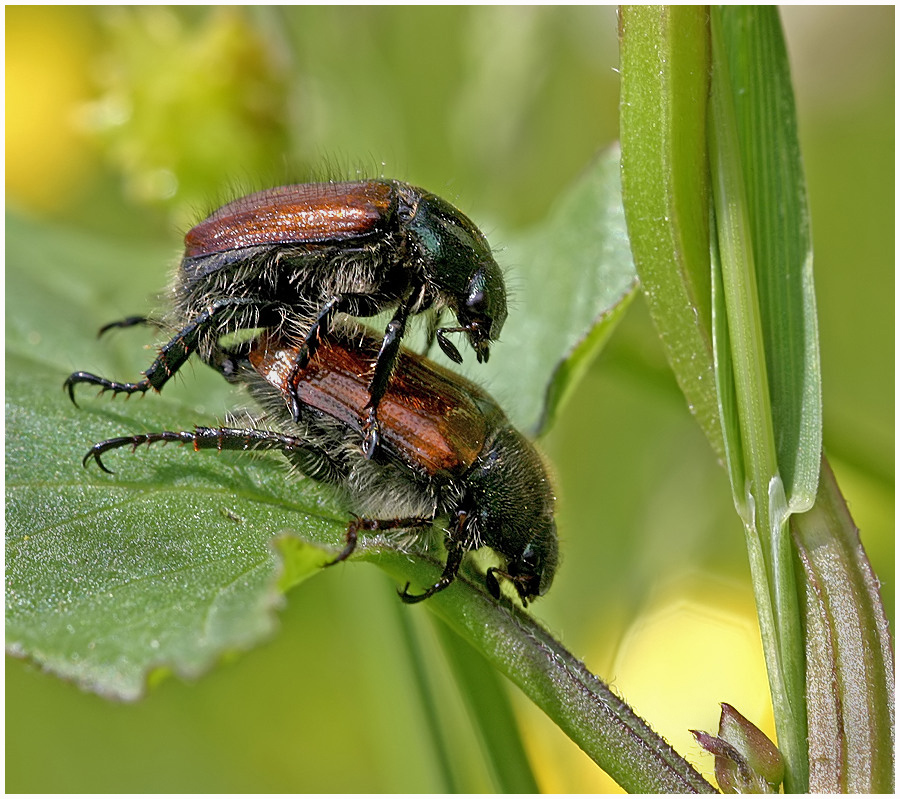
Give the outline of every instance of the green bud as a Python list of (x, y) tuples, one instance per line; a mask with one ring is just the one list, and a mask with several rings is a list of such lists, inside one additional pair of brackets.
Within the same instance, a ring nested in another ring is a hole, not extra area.
[(715, 756), (715, 773), (720, 789), (725, 793), (777, 793), (784, 776), (784, 765), (780, 752), (763, 732), (727, 703), (722, 703), (718, 738), (702, 731), (691, 731), (700, 745)]

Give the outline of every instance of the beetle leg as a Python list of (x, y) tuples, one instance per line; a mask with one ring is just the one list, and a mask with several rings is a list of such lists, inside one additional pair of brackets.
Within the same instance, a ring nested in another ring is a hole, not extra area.
[(420, 602), (447, 588), (457, 577), (465, 551), (461, 545), (454, 543), (448, 550), (448, 555), (443, 574), (437, 582), (421, 594), (412, 594), (408, 593), (409, 583), (398, 593), (403, 602), (411, 604)]
[(286, 399), (288, 408), (295, 423), (300, 420), (301, 404), (296, 389), (299, 374), (306, 366), (317, 350), (322, 331), (328, 331), (333, 317), (344, 298), (340, 296), (334, 296), (323, 306), (316, 320), (310, 328), (305, 337), (303, 345), (299, 348), (287, 381), (288, 389)]
[(134, 452), (141, 444), (176, 442), (192, 445), (194, 451), (209, 449), (220, 451), (281, 451), (304, 473), (315, 479), (333, 483), (341, 481), (343, 471), (341, 466), (322, 449), (298, 437), (285, 435), (267, 430), (254, 429), (197, 427), (192, 431), (147, 433), (109, 439), (95, 444), (83, 458), (83, 466), (87, 465), (92, 458), (103, 471), (112, 474), (100, 457), (110, 450), (130, 446)]
[(125, 328), (142, 325), (153, 326), (159, 328), (163, 328), (163, 323), (159, 320), (144, 316), (131, 316), (107, 324), (100, 328), (98, 332), (98, 338), (102, 336), (108, 331), (115, 328)]
[(355, 550), (358, 540), (358, 532), (363, 531), (374, 531), (395, 530), (425, 527), (429, 527), (434, 523), (434, 518), (414, 517), (397, 518), (388, 520), (370, 519), (354, 516), (348, 525), (346, 533), (346, 545), (337, 557), (324, 565), (333, 566), (347, 559)]
[(409, 583), (398, 593), (403, 602), (409, 604), (416, 603), (424, 600), (443, 590), (453, 583), (457, 576), (465, 553), (472, 545), (467, 532), (467, 519), (469, 515), (467, 511), (461, 509), (456, 512), (456, 527), (454, 535), (448, 531), (447, 538), (447, 559), (441, 578), (423, 593), (414, 595), (408, 592)]
[(386, 391), (399, 355), (401, 342), (405, 332), (408, 317), (412, 311), (421, 301), (422, 289), (412, 291), (405, 301), (399, 305), (392, 319), (387, 326), (380, 350), (375, 364), (372, 378), (368, 388), (369, 400), (364, 409), (369, 412), (363, 426), (364, 435), (363, 450), (364, 456), (368, 459), (372, 458), (380, 443), (380, 433), (377, 415), (378, 407)]
[[(74, 386), (79, 383), (88, 383), (99, 386), (102, 392), (112, 391), (114, 396), (121, 394), (144, 393), (152, 388), (158, 392), (198, 348), (201, 336), (226, 312), (238, 306), (259, 305), (254, 300), (243, 298), (231, 298), (218, 301), (188, 324), (160, 349), (156, 359), (146, 371), (144, 379), (134, 383), (117, 382), (86, 372), (76, 372), (70, 375), (64, 383), (64, 387), (69, 393), (70, 399), (75, 403)], [(139, 324), (137, 316), (122, 321), (130, 324), (114, 323), (103, 328), (101, 332), (111, 327)]]

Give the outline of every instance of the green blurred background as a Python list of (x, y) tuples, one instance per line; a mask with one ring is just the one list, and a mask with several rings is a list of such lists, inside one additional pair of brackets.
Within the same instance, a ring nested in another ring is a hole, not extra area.
[[(482, 225), (515, 286), (515, 264), (504, 262), (504, 244), (541, 219), (556, 196), (617, 133), (616, 19), (613, 8), (121, 8), (7, 7), (7, 211), (135, 248), (169, 246), (173, 257), (154, 274), (122, 272), (100, 288), (123, 315), (145, 310), (150, 296), (165, 285), (184, 230), (218, 202), (246, 189), (322, 175), (399, 177), (446, 196)], [(397, 613), (411, 613), (425, 652), (462, 791), (491, 790), (490, 776), (424, 608), (401, 608), (389, 579), (369, 566), (349, 564), (308, 582), (289, 594), (276, 638), (192, 683), (164, 679), (137, 705), (113, 705), (9, 657), (6, 664), (6, 790), (13, 792), (429, 792), (445, 790), (416, 695)], [(726, 477), (687, 411), (639, 299), (543, 444), (558, 476), (563, 563), (552, 592), (533, 607), (538, 617), (709, 776), (712, 768), (685, 731), (716, 726), (719, 701), (727, 701), (769, 730), (771, 717), (741, 532)], [(826, 447), (883, 587), (890, 617), (894, 607), (894, 9), (796, 7), (782, 11), (794, 74), (813, 223), (824, 383)], [(528, 749), (543, 791), (599, 792), (615, 786), (537, 710), (511, 688)]]

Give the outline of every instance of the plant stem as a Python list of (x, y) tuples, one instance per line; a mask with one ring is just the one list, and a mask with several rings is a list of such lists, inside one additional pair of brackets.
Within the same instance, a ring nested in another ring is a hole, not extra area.
[[(429, 599), (428, 606), (520, 688), (576, 743), (621, 786), (629, 792), (650, 793), (716, 792), (711, 785), (600, 679), (593, 674), (525, 611), (508, 599), (497, 602), (476, 582), (461, 574), (452, 586)], [(412, 560), (400, 553), (384, 550), (364, 555), (403, 581), (411, 579), (426, 585), (440, 573), (440, 563), (430, 565), (423, 557)]]

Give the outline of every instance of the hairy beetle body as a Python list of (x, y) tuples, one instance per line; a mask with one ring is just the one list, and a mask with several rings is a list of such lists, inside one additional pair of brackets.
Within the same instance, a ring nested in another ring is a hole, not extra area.
[[(457, 318), (458, 326), (433, 329), (441, 349), (455, 362), (462, 358), (446, 334), (465, 332), (480, 362), (488, 359), (491, 342), (499, 336), (507, 315), (505, 283), (485, 238), (472, 221), (440, 197), (393, 179), (340, 183), (299, 184), (257, 192), (225, 205), (186, 233), (184, 255), (170, 294), (171, 308), (164, 325), (173, 333), (141, 381), (121, 384), (86, 372), (76, 372), (65, 382), (72, 396), (75, 383), (90, 382), (116, 394), (159, 390), (195, 351), (208, 363), (217, 363), (222, 336), (262, 327), (300, 340), (293, 372), (301, 371), (338, 316), (369, 317), (393, 308), (393, 317), (387, 325), (362, 408), (367, 411), (364, 451), (371, 457), (379, 440), (378, 407), (391, 379), (409, 317), (429, 310), (436, 318), (447, 309)], [(295, 419), (301, 405), (291, 390), (284, 398)]]
[[(380, 344), (372, 335), (336, 331), (323, 339), (314, 358), (298, 373), (292, 367), (298, 345), (267, 335), (252, 343), (237, 368), (229, 367), (234, 380), (245, 384), (266, 411), (262, 421), (269, 429), (197, 428), (194, 432), (146, 434), (100, 442), (86, 455), (105, 469), (99, 456), (112, 448), (168, 440), (191, 442), (195, 448), (280, 450), (300, 472), (344, 490), (353, 509), (362, 515), (349, 525), (346, 546), (335, 562), (346, 559), (355, 548), (359, 530), (409, 529), (429, 526), (438, 518), (446, 520), (445, 539), (447, 559), (441, 579), (421, 594), (400, 593), (405, 602), (418, 601), (446, 588), (455, 579), (465, 552), (487, 545), (504, 561), (502, 567), (489, 569), (484, 579), (491, 594), (499, 596), (498, 576), (511, 580), (524, 604), (548, 591), (558, 562), (553, 493), (544, 464), (533, 446), (513, 428), (496, 402), (478, 386), (407, 350), (400, 353), (397, 373), (383, 399), (381, 409), (382, 445), (371, 459), (364, 457), (357, 443), (364, 434), (364, 420), (358, 412), (359, 395), (365, 392), (368, 374)], [(303, 410), (297, 422), (285, 412), (284, 394), (293, 390)]]

